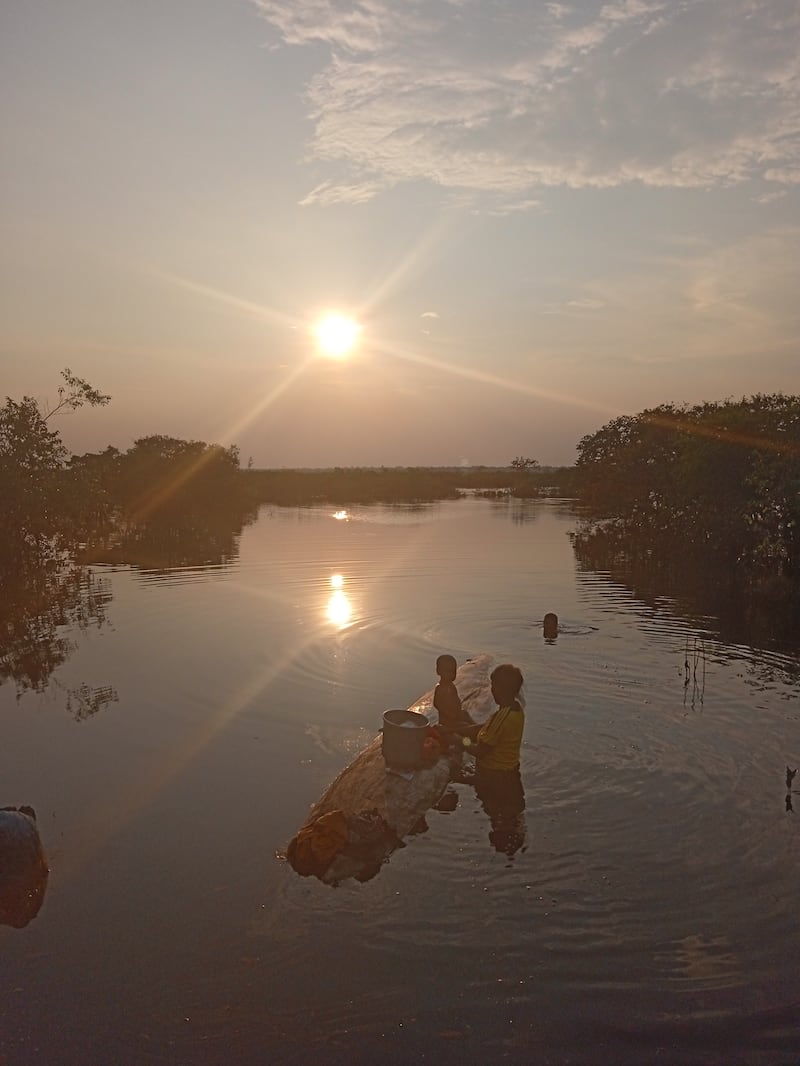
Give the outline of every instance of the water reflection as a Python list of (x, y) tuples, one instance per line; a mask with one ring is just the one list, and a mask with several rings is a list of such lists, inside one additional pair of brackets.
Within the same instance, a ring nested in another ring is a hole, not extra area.
[[(112, 594), (110, 580), (92, 569), (92, 564), (125, 564), (147, 570), (149, 578), (160, 578), (175, 568), (229, 564), (238, 555), (239, 537), (244, 526), (255, 514), (238, 509), (191, 517), (120, 525), (102, 544), (81, 547), (76, 563), (66, 551), (32, 552), (22, 558), (0, 559), (0, 683), (13, 680), (19, 694), (28, 691), (43, 692), (77, 645), (74, 637), (89, 628), (104, 626)], [(68, 688), (56, 683), (66, 695), (66, 709), (78, 722), (91, 717), (118, 698), (114, 687), (86, 682)], [(349, 603), (342, 593), (331, 607), (337, 624), (344, 625), (349, 618)]]
[(12, 574), (0, 569), (0, 684), (10, 680), (16, 683), (18, 692), (29, 690), (44, 692), (54, 671), (63, 664), (76, 645), (66, 633), (102, 626), (106, 621), (106, 608), (111, 599), (111, 588), (108, 580), (85, 567), (72, 565), (58, 558), (30, 560)]
[(690, 643), (688, 635), (686, 641), (684, 664), (684, 705), (689, 704), (693, 710), (704, 703), (706, 672), (706, 656), (705, 645), (701, 638), (695, 637), (690, 651)]
[(117, 690), (111, 686), (91, 686), (85, 682), (73, 688), (67, 689), (67, 699), (66, 708), (69, 714), (77, 721), (82, 721), (96, 714), (108, 704), (118, 700)]
[(331, 576), (330, 583), (332, 591), (327, 602), (326, 611), (326, 616), (330, 622), (339, 628), (345, 628), (349, 623), (353, 613), (352, 603), (347, 595), (343, 590), (344, 579), (342, 575), (338, 573)]
[(505, 771), (490, 778), (478, 772), (475, 778), (476, 793), (490, 821), (489, 841), (496, 851), (512, 857), (524, 846), (526, 838), (525, 808), (526, 804), (524, 790), (519, 771), (511, 772)]
[(222, 510), (210, 513), (121, 525), (106, 542), (86, 550), (83, 561), (129, 565), (154, 574), (163, 573), (176, 568), (229, 565), (238, 558), (240, 537), (244, 527), (255, 519), (256, 511)]
[(795, 652), (800, 636), (800, 606), (795, 599), (787, 599), (772, 603), (749, 594), (747, 575), (733, 575), (727, 570), (719, 570), (685, 556), (674, 558), (662, 555), (654, 548), (646, 552), (637, 544), (638, 555), (626, 545), (611, 537), (590, 534), (588, 525), (570, 533), (574, 552), (581, 572), (593, 572), (630, 590), (636, 598), (652, 608), (667, 606), (671, 612), (699, 628), (712, 615), (718, 625), (719, 637), (727, 643), (769, 647)]

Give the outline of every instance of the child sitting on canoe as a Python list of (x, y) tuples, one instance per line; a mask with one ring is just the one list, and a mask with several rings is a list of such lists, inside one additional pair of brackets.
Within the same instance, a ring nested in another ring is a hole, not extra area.
[(441, 654), (436, 661), (436, 671), (440, 679), (434, 690), (433, 705), (438, 713), (438, 725), (445, 734), (455, 734), (464, 735), (475, 729), (475, 723), (467, 711), (463, 709), (460, 697), (454, 683), (457, 671), (457, 661), (451, 654)]

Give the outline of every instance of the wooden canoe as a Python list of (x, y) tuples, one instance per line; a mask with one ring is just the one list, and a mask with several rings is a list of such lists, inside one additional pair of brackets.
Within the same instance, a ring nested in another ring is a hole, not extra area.
[[(307, 819), (287, 847), (287, 858), (297, 872), (314, 875), (326, 883), (334, 884), (351, 877), (364, 881), (375, 874), (391, 853), (399, 847), (423, 817), (440, 799), (461, 760), (441, 756), (432, 764), (407, 775), (400, 775), (387, 770), (382, 753), (380, 732), (334, 780), (310, 811)], [(484, 722), (493, 709), (489, 679), (492, 656), (481, 654), (465, 662), (457, 671), (456, 684), (463, 705), (476, 722)], [(408, 708), (423, 713), (435, 724), (437, 715), (432, 705), (432, 688)]]

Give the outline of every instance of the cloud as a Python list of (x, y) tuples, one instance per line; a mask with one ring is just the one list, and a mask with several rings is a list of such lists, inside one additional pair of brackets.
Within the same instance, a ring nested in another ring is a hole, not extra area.
[(531, 191), (550, 186), (605, 188), (634, 182), (655, 187), (715, 187), (758, 177), (783, 184), (800, 183), (800, 12), (794, 0), (626, 0), (536, 4), (521, 0), (458, 0), (252, 0), (284, 45), (327, 47), (329, 58), (305, 88), (314, 128), (310, 156), (331, 166), (331, 177), (307, 196), (303, 203), (362, 202), (401, 182), (421, 182), (496, 196), (507, 210), (536, 205)]
[(568, 301), (566, 306), (577, 309), (584, 310), (597, 310), (602, 308), (606, 305), (603, 300), (591, 298), (584, 298), (582, 299), (576, 299)]
[(778, 168), (771, 168), (764, 172), (764, 176), (766, 180), (787, 184), (800, 184), (800, 166), (796, 169)]
[(438, 319), (439, 316), (437, 312), (433, 311), (427, 311), (422, 313), (420, 317), (425, 318), (429, 318)]
[(376, 193), (387, 187), (387, 183), (378, 181), (367, 181), (351, 184), (337, 183), (328, 181), (320, 184), (309, 193), (299, 202), (301, 207), (314, 204), (326, 206), (331, 204), (346, 203), (356, 204), (366, 202), (374, 197)]

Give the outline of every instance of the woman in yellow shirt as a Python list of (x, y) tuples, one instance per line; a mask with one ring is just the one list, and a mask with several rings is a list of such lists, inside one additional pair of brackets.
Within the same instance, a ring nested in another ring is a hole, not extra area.
[(476, 758), (475, 788), (492, 823), (490, 839), (497, 850), (512, 855), (524, 842), (525, 835), (524, 824), (520, 817), (526, 806), (520, 773), (520, 750), (524, 727), (524, 711), (519, 698), (524, 676), (516, 665), (508, 663), (497, 666), (490, 676), (492, 696), (499, 707), (483, 726), (476, 730), (475, 743), (466, 749)]
[(519, 769), (521, 744), (524, 727), (524, 712), (518, 697), (524, 680), (520, 669), (509, 662), (495, 667), (490, 676), (492, 696), (499, 707), (485, 724), (475, 731), (476, 745), (469, 748), (469, 754), (475, 755), (477, 771), (514, 771)]

